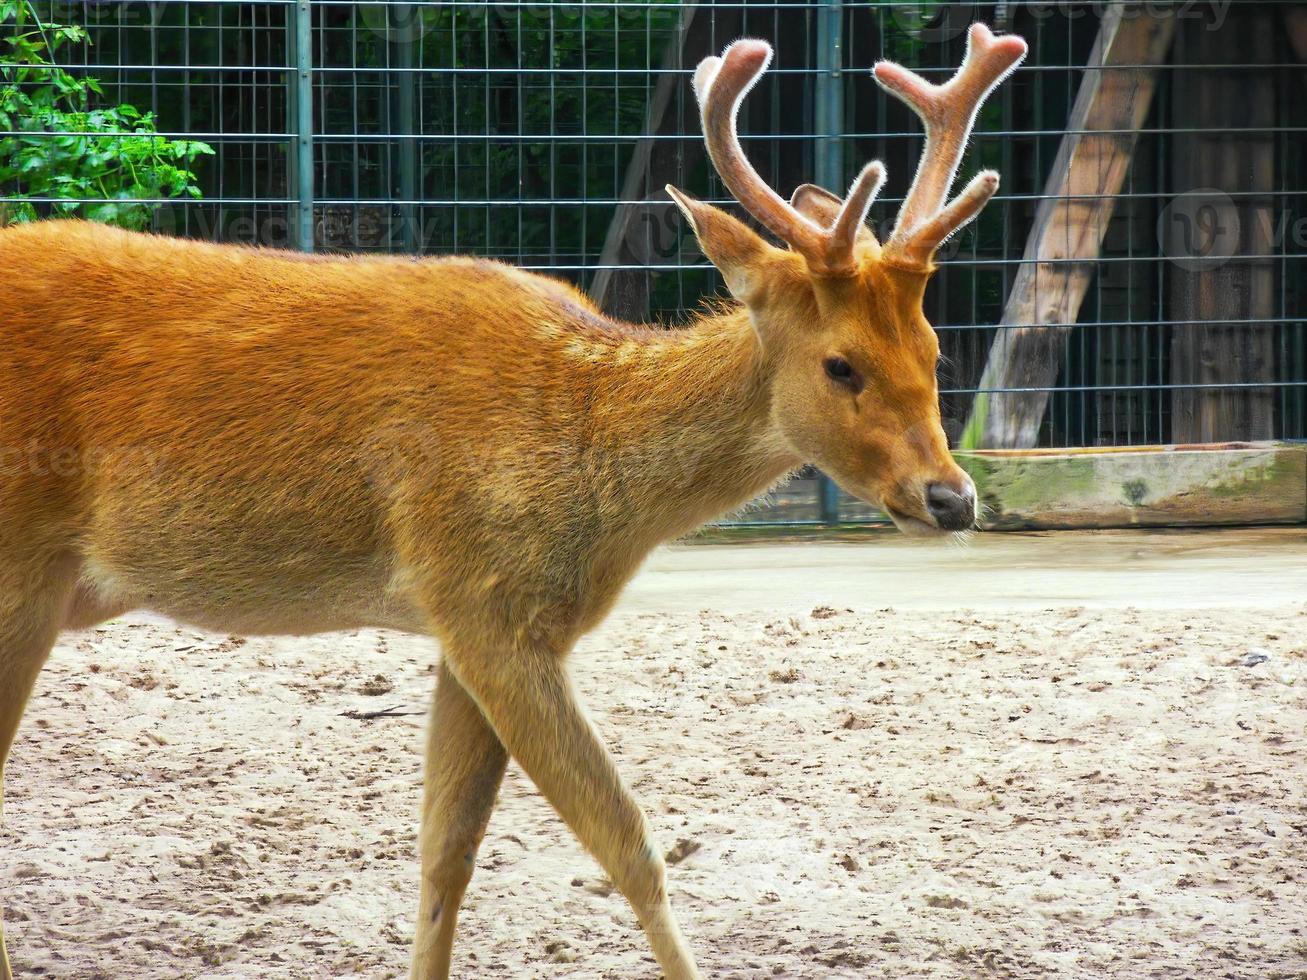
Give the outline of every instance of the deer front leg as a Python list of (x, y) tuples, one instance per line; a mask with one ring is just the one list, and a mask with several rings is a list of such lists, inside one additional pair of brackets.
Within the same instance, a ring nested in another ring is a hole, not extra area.
[(613, 762), (578, 701), (559, 654), (544, 650), (488, 651), (447, 650), (446, 663), (479, 705), (504, 745), (595, 858), (633, 907), (667, 980), (694, 980), (700, 976), (673, 914), (666, 893), (664, 860), (652, 842), (647, 822), (619, 776)]
[[(66, 563), (22, 563), (8, 556), (0, 556), (0, 817), (3, 811), (3, 786), (5, 765), (17, 732), (24, 708), (40, 671), (56, 639), (59, 618), (70, 587), (71, 572)], [(11, 980), (13, 974), (4, 948), (3, 907), (0, 903), (0, 980)]]
[[(55, 629), (52, 621), (42, 622), (33, 618), (28, 603), (21, 604), (2, 601), (7, 597), (0, 597), (0, 819), (3, 812), (3, 787), (5, 763), (18, 729), (23, 710), (39, 672), (54, 642)], [(0, 903), (0, 980), (12, 980), (12, 974), (5, 948), (3, 922), (3, 903)]]
[(451, 953), (459, 905), (472, 874), (476, 852), (483, 837), (505, 769), (508, 754), (474, 702), (442, 663), (439, 669), (429, 728), (425, 762), (425, 785), (420, 839), (422, 879), (412, 972), (413, 980), (446, 980), (450, 973)]

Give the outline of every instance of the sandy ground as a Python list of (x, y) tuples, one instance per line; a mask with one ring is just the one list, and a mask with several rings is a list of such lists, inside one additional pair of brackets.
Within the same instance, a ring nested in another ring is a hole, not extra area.
[[(891, 537), (858, 544), (677, 548), (659, 555), (606, 626), (585, 641), (573, 661), (579, 686), (671, 857), (670, 890), (708, 977), (1307, 977), (1307, 531), (982, 537), (967, 550), (914, 547)], [(226, 638), (138, 617), (63, 639), (41, 681), (11, 761), (0, 861), (6, 932), (18, 977), (256, 977), (404, 976), (418, 881), (415, 842), (423, 710), (436, 651), (421, 638), (366, 632), (301, 639)], [(464, 909), (457, 963), (460, 976), (618, 978), (657, 975), (629, 911), (518, 770), (511, 769)], [(393, 706), (420, 713), (361, 722), (340, 713)]]

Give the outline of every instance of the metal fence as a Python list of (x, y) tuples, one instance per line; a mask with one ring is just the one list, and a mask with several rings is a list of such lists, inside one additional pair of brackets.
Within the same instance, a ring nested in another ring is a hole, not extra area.
[[(705, 157), (688, 77), (697, 61), (744, 34), (769, 39), (778, 57), (740, 120), (747, 148), (765, 178), (782, 191), (811, 180), (839, 190), (869, 158), (885, 160), (891, 180), (871, 219), (879, 229), (891, 222), (922, 145), (916, 117), (874, 85), (867, 68), (890, 57), (938, 79), (958, 65), (967, 23), (980, 19), (1028, 38), (1032, 56), (983, 109), (962, 172), (992, 165), (1003, 174), (1003, 189), (979, 220), (948, 245), (926, 305), (944, 348), (941, 386), (950, 437), (971, 444), (1078, 446), (1307, 438), (1307, 331), (1304, 327), (1307, 169), (1307, 5), (1296, 3), (1140, 3), (704, 2), (338, 2), (328, 1), (36, 2), (44, 22), (83, 24), (90, 42), (62, 50), (64, 65), (99, 78), (106, 98), (152, 109), (162, 131), (207, 140), (217, 153), (198, 164), (203, 200), (156, 200), (155, 227), (175, 234), (312, 249), (478, 254), (573, 279), (614, 315), (675, 323), (721, 285), (661, 189), (669, 181), (704, 199), (729, 204)], [(816, 482), (796, 485), (754, 519), (871, 519), (865, 505), (819, 492)]]

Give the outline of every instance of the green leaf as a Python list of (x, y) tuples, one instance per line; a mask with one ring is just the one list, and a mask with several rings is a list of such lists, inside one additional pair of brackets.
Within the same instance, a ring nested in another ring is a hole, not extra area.
[[(15, 28), (0, 59), (0, 127), (8, 134), (0, 135), (0, 185), (19, 191), (9, 199), (21, 202), (23, 196), (61, 198), (49, 208), (54, 214), (75, 214), (138, 229), (150, 226), (152, 206), (129, 203), (134, 198), (201, 196), (194, 174), (180, 166), (201, 155), (213, 155), (212, 147), (196, 141), (171, 141), (155, 134), (155, 115), (128, 104), (101, 106), (93, 100), (104, 95), (101, 83), (93, 76), (77, 76), (52, 63), (50, 51), (62, 45), (89, 42), (86, 30), (79, 25), (46, 24), (43, 30), (23, 30), (25, 15), (33, 10), (29, 2), (0, 0), (0, 22), (13, 21)], [(26, 201), (7, 208), (9, 220), (34, 220), (38, 212)]]

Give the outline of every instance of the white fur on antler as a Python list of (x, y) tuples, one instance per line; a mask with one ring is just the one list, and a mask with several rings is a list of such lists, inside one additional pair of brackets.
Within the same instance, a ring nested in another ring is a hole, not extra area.
[[(969, 30), (967, 55), (957, 74), (943, 85), (934, 85), (896, 63), (878, 62), (874, 71), (877, 82), (912, 106), (926, 124), (926, 143), (921, 163), (884, 253), (912, 264), (929, 266), (933, 253), (948, 236), (971, 220), (998, 189), (998, 175), (992, 171), (981, 171), (953, 201), (944, 204), (978, 110), (989, 92), (1021, 61), (1027, 50), (1024, 40), (1014, 36), (996, 38), (985, 25), (977, 23)], [(709, 156), (727, 188), (751, 215), (803, 256), (815, 273), (843, 275), (854, 268), (854, 246), (868, 211), (884, 181), (884, 168), (878, 160), (866, 165), (852, 183), (831, 226), (823, 227), (782, 198), (757, 174), (740, 145), (736, 123), (741, 102), (771, 62), (772, 48), (764, 41), (747, 39), (734, 42), (720, 56), (703, 59), (692, 77)]]
[(915, 73), (893, 62), (879, 62), (874, 68), (874, 77), (884, 88), (906, 102), (922, 119), (927, 135), (917, 174), (900, 210), (893, 233), (885, 248), (886, 255), (899, 255), (912, 263), (928, 263), (941, 243), (975, 217), (999, 187), (999, 174), (988, 170), (980, 172), (955, 199), (944, 205), (978, 112), (988, 94), (1021, 62), (1028, 50), (1024, 40), (1016, 36), (996, 37), (983, 22), (970, 27), (966, 56), (956, 75), (941, 85), (930, 84)]
[(775, 193), (757, 173), (745, 155), (739, 141), (736, 124), (740, 103), (771, 62), (772, 49), (766, 42), (748, 39), (730, 44), (721, 58), (711, 57), (703, 60), (694, 73), (694, 87), (701, 111), (702, 124), (709, 155), (723, 182), (745, 209), (804, 258), (815, 273), (838, 274), (853, 270), (853, 249), (857, 233), (883, 180), (883, 169), (878, 162), (867, 165), (853, 183), (835, 221), (829, 228), (821, 227)]

